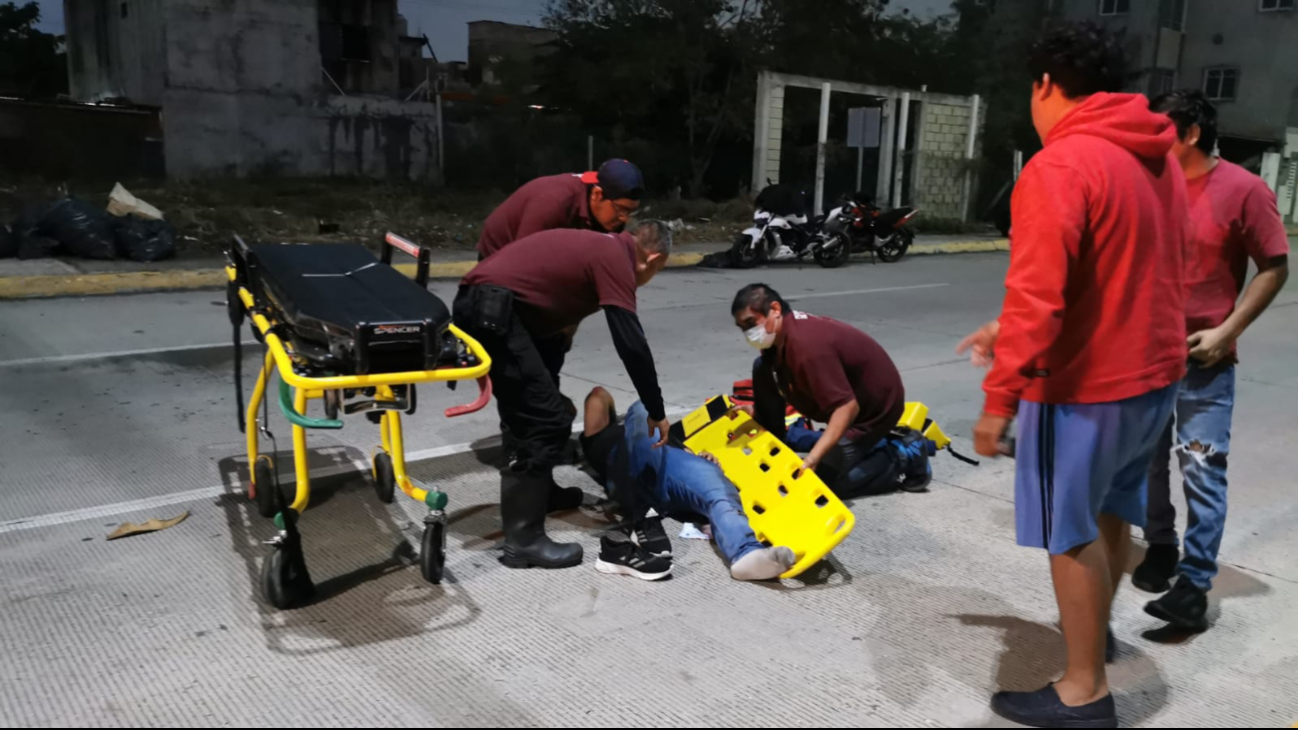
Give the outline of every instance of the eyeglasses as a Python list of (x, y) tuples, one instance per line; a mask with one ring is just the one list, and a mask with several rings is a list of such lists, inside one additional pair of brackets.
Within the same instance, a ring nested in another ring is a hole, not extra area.
[(621, 204), (615, 201), (609, 200), (617, 215), (622, 218), (631, 218), (637, 211), (639, 207), (637, 203), (634, 207)]

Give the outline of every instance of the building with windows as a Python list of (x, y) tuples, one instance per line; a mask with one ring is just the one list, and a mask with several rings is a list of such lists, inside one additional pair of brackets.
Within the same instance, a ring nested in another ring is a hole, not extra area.
[(439, 158), (440, 122), (438, 108), (426, 91), (436, 59), (424, 57), (427, 39), (410, 37), (395, 0), (64, 0), (70, 88), (73, 97), (84, 102), (116, 98), (160, 108), (166, 173), (174, 178), (213, 175), (335, 175), (436, 181), (441, 179)]
[(1138, 89), (1154, 95), (1178, 88), (1201, 88), (1220, 108), (1221, 155), (1260, 172), (1277, 192), (1282, 210), (1290, 220), (1298, 221), (1296, 186), (1298, 182), (1298, 0), (1053, 0), (1050, 4), (1057, 15), (1074, 20), (1089, 19), (1126, 32), (1138, 74)]

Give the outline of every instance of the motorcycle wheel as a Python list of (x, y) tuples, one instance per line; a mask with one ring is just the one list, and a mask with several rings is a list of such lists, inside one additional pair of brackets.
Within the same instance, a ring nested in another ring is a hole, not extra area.
[(764, 241), (754, 241), (746, 234), (740, 234), (736, 239), (730, 251), (731, 263), (735, 269), (746, 269), (756, 267), (764, 260), (765, 248)]
[(838, 268), (848, 261), (851, 254), (850, 242), (843, 233), (835, 233), (830, 235), (825, 245), (815, 251), (814, 256), (817, 263), (823, 268)]
[(893, 263), (902, 259), (912, 245), (914, 236), (912, 232), (906, 229), (900, 229), (893, 236), (879, 244), (878, 253), (878, 258), (885, 263)]

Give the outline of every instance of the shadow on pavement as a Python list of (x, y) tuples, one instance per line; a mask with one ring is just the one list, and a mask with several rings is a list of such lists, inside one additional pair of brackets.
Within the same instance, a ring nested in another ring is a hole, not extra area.
[[(218, 500), (226, 514), (235, 553), (242, 558), (270, 650), (283, 654), (306, 655), (387, 642), (462, 626), (477, 619), (481, 611), (471, 598), (456, 586), (449, 570), (443, 586), (427, 585), (418, 568), (418, 543), (424, 525), (409, 519), (399, 506), (383, 505), (374, 494), (369, 476), (352, 470), (312, 480), (312, 502), (299, 522), (308, 566), (318, 592), (312, 604), (290, 611), (278, 611), (261, 601), (261, 566), (273, 549), (268, 543), (277, 534), (272, 521), (261, 517), (245, 495), (249, 474), (245, 457), (221, 459), (219, 467), (227, 493)], [(312, 449), (309, 458), (313, 473), (328, 467), (367, 463), (368, 456), (351, 447), (334, 446)], [(280, 473), (292, 474), (291, 460), (280, 454)]]

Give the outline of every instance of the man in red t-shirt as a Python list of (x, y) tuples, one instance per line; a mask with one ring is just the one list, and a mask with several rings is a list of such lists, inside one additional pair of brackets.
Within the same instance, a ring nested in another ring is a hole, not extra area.
[(572, 229), (620, 232), (638, 208), (644, 192), (643, 176), (638, 167), (626, 160), (614, 159), (604, 163), (599, 171), (580, 174), (563, 174), (538, 178), (524, 185), (493, 211), (486, 221), (477, 248), (480, 260), (490, 256), (514, 242), (538, 232), (557, 229)]
[(900, 374), (885, 350), (872, 337), (849, 325), (827, 318), (795, 311), (768, 285), (755, 283), (740, 290), (732, 304), (732, 316), (751, 346), (762, 351), (753, 372), (754, 403), (741, 407), (778, 438), (800, 449), (786, 434), (785, 417), (787, 404), (816, 424), (826, 424), (823, 433), (810, 433), (813, 440), (802, 467), (815, 471), (840, 498), (849, 499), (903, 489), (923, 491), (931, 479), (927, 439), (917, 434), (891, 438), (905, 408), (905, 393)]
[[(1216, 109), (1201, 91), (1173, 92), (1154, 101), (1151, 108), (1168, 115), (1177, 127), (1178, 137), (1173, 150), (1187, 177), (1191, 226), (1186, 265), (1189, 370), (1178, 393), (1174, 423), (1168, 424), (1150, 473), (1148, 519), (1144, 534), (1150, 546), (1144, 561), (1133, 574), (1133, 583), (1144, 591), (1167, 594), (1147, 606), (1148, 613), (1186, 631), (1207, 630), (1208, 593), (1218, 571), (1217, 560), (1227, 513), (1227, 465), (1235, 390), (1236, 340), (1272, 301), (1287, 281), (1289, 244), (1275, 196), (1260, 177), (1215, 156), (1218, 135)], [(1174, 444), (1182, 472), (1188, 512), (1184, 559), (1179, 555), (1175, 508), (1171, 501), (1169, 456)], [(1245, 289), (1249, 260), (1257, 266), (1258, 273)], [(1171, 581), (1179, 571), (1180, 577), (1173, 587)]]
[(1030, 48), (1028, 63), (1032, 76), (1031, 115), (1045, 147), (1026, 166), (1013, 194), (1013, 244), (1001, 318), (966, 339), (959, 350), (974, 349), (975, 360), (993, 365), (984, 382), (985, 404), (974, 434), (976, 451), (988, 457), (999, 455), (1011, 421), (1017, 415), (1016, 518), (1019, 545), (1048, 550), (1067, 654), (1067, 667), (1060, 681), (1035, 692), (1001, 692), (993, 698), (993, 709), (1004, 718), (1033, 727), (1117, 727), (1118, 717), (1105, 670), (1106, 654), (1117, 650), (1108, 626), (1113, 598), (1125, 572), (1131, 524), (1145, 524), (1147, 471), (1175, 403), (1177, 385), (1185, 373), (1184, 263), (1187, 205), (1184, 178), (1171, 151), (1176, 135), (1168, 118), (1150, 111), (1145, 96), (1120, 93), (1128, 66), (1121, 40), (1090, 22), (1051, 27)]
[(491, 376), (502, 426), (512, 435), (514, 450), (502, 472), (502, 519), (505, 536), (504, 564), (512, 568), (565, 568), (581, 564), (581, 545), (554, 543), (545, 534), (544, 521), (551, 504), (552, 474), (572, 433), (573, 417), (537, 345), (603, 309), (617, 350), (648, 414), (647, 433), (658, 432), (658, 445), (666, 443), (669, 427), (653, 358), (637, 315), (636, 292), (662, 270), (671, 251), (671, 230), (660, 221), (642, 221), (629, 233), (609, 234), (571, 230), (544, 231), (522, 239), (477, 265), (463, 280), (453, 308), (455, 323), (483, 345), (492, 359)]

